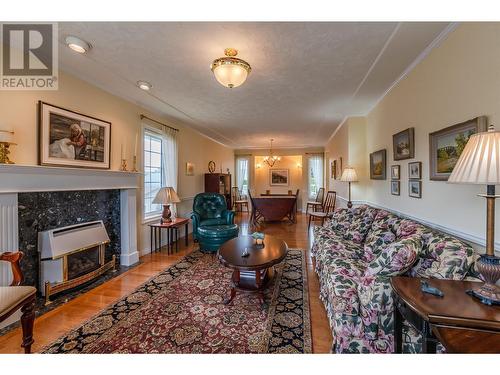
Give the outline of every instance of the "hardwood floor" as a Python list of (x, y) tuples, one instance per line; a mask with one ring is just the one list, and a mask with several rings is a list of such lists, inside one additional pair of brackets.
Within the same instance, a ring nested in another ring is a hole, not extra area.
[[(66, 332), (78, 326), (117, 300), (131, 292), (144, 282), (198, 247), (190, 239), (188, 247), (184, 246), (183, 239), (179, 247), (179, 252), (168, 256), (165, 251), (141, 257), (141, 264), (109, 281), (37, 318), (35, 322), (33, 352), (37, 352)], [(323, 305), (319, 298), (319, 288), (317, 276), (314, 272), (310, 252), (312, 241), (312, 228), (309, 236), (308, 232), (306, 216), (298, 213), (297, 224), (291, 225), (285, 222), (265, 224), (260, 230), (268, 234), (276, 236), (285, 240), (290, 248), (304, 249), (307, 253), (307, 266), (311, 316), (311, 322), (314, 353), (329, 353), (332, 341), (331, 332)], [(21, 330), (18, 328), (0, 337), (0, 353), (22, 353), (21, 342)], [(235, 220), (240, 224), (243, 234), (248, 234), (248, 213), (238, 213)]]

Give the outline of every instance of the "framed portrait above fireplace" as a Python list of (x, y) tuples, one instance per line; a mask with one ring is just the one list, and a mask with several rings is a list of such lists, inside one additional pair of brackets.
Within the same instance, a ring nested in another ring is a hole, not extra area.
[(44, 165), (85, 168), (100, 169), (110, 169), (111, 135), (111, 124), (112, 123), (40, 101), (39, 106), (39, 164)]

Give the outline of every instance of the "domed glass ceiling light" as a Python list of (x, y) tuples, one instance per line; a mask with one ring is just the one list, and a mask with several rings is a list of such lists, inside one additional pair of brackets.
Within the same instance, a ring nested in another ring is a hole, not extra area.
[(270, 149), (270, 154), (269, 156), (265, 156), (263, 160), (268, 166), (272, 168), (275, 164), (275, 163), (280, 161), (281, 159), (281, 157), (274, 155), (273, 156), (272, 146), (272, 142), (275, 140), (273, 139), (270, 140), (271, 144)]
[(211, 69), (219, 83), (228, 88), (234, 88), (243, 84), (251, 71), (250, 65), (245, 61), (236, 57), (238, 50), (231, 48), (227, 48), (224, 50), (225, 56), (214, 60), (211, 65)]

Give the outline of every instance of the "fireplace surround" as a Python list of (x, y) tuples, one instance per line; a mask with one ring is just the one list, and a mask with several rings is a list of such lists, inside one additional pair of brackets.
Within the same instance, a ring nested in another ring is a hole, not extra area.
[[(121, 266), (130, 266), (138, 262), (139, 254), (137, 250), (137, 219), (136, 204), (139, 173), (129, 172), (19, 165), (0, 165), (0, 228), (2, 232), (0, 239), (0, 252), (21, 250), (27, 254), (23, 267), (26, 277), (25, 285), (39, 286), (39, 270), (37, 249), (38, 243), (38, 231), (96, 220), (103, 220), (111, 242), (105, 253), (105, 257), (108, 262), (114, 255)], [(0, 285), (6, 285), (11, 278), (10, 269), (0, 267)]]

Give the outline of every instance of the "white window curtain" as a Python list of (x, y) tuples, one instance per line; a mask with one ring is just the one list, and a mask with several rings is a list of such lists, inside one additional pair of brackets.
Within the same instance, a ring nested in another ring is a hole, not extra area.
[(318, 192), (319, 188), (323, 187), (323, 175), (324, 177), (323, 168), (323, 154), (316, 154), (314, 155), (310, 155), (308, 159), (308, 197), (311, 201), (311, 199), (315, 199)]
[[(167, 187), (173, 187), (177, 193), (178, 173), (178, 131), (165, 127), (162, 133), (162, 156), (163, 160), (162, 186)], [(171, 208), (175, 218), (177, 215), (176, 205), (172, 205)]]
[(247, 196), (249, 187), (249, 173), (250, 157), (237, 157), (236, 162), (236, 184), (242, 195)]

